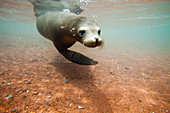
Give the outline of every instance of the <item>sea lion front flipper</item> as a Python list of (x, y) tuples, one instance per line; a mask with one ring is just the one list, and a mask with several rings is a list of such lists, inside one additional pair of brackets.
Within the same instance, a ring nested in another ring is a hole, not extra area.
[(98, 62), (93, 60), (94, 59), (91, 59), (85, 56), (84, 55), (77, 52), (66, 49), (66, 50), (59, 51), (65, 58), (74, 63), (75, 63), (83, 65), (94, 65), (98, 64)]

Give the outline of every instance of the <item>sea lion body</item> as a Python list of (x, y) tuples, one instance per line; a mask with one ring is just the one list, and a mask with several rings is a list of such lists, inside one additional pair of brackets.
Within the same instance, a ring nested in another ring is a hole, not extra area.
[(40, 34), (44, 36), (46, 38), (51, 40), (57, 48), (57, 49), (68, 48), (72, 46), (76, 41), (76, 38), (73, 38), (73, 33), (71, 32), (73, 25), (69, 25), (73, 23), (70, 22), (71, 19), (76, 17), (77, 15), (72, 13), (62, 12), (58, 12), (52, 13), (54, 12), (49, 12), (37, 18), (37, 28)]
[[(97, 64), (97, 61), (95, 61), (81, 54), (74, 51), (69, 50), (68, 48), (70, 47), (77, 41), (88, 47), (92, 47), (91, 48), (99, 46), (104, 43), (103, 42), (100, 36), (100, 33), (101, 31), (96, 22), (86, 17), (82, 16), (76, 14), (71, 12), (53, 11), (48, 11), (44, 13), (39, 13), (39, 9), (36, 8), (36, 5), (34, 6), (35, 14), (37, 10), (38, 12), (37, 20), (36, 22), (37, 28), (40, 34), (46, 38), (52, 41), (55, 46), (60, 53), (66, 58), (71, 61), (78, 64), (87, 65), (92, 65)], [(34, 2), (33, 5), (35, 4)]]

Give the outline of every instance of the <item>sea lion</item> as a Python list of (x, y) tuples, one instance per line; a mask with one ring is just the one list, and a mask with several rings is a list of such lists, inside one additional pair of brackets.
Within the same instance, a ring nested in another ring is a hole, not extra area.
[[(60, 10), (43, 12), (42, 15), (40, 10), (38, 10), (38, 14), (36, 14), (34, 15), (37, 15), (37, 20), (36, 22), (37, 28), (40, 34), (46, 38), (52, 41), (55, 46), (60, 53), (67, 59), (75, 63), (85, 65), (93, 65), (99, 63), (81, 54), (74, 51), (69, 50), (68, 48), (72, 46), (77, 41), (88, 47), (93, 48), (99, 46), (103, 44), (103, 42), (100, 36), (101, 30), (95, 21), (92, 20), (87, 17), (78, 15), (74, 13), (66, 11), (67, 12), (60, 11)], [(34, 2), (32, 2), (34, 6), (34, 11), (36, 12), (37, 2), (37, 0), (34, 0)], [(80, 12), (82, 11), (81, 9), (73, 8), (72, 9), (78, 10), (76, 11)], [(59, 2), (60, 4), (63, 2)], [(69, 8), (64, 8), (67, 9)]]

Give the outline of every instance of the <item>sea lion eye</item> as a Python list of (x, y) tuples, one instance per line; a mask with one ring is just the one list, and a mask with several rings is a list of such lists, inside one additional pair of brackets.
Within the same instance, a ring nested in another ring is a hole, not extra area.
[(101, 33), (101, 30), (98, 30), (98, 35), (102, 34)]
[(80, 36), (83, 36), (85, 34), (85, 30), (80, 30), (79, 33)]

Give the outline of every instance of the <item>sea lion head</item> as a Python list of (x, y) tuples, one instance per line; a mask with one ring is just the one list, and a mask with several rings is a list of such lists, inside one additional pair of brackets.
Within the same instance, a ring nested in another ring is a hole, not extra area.
[(100, 28), (95, 21), (91, 20), (86, 20), (82, 22), (81, 23), (78, 27), (77, 31), (78, 37), (78, 41), (84, 45), (88, 47), (93, 48), (99, 46), (103, 44), (103, 41), (101, 37), (100, 38), (101, 30)]

